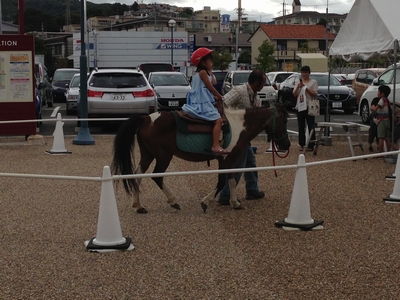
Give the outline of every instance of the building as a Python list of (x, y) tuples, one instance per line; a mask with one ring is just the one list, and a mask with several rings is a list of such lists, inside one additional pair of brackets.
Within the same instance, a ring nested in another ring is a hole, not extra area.
[[(299, 61), (297, 54), (302, 53), (320, 53), (326, 56), (326, 30), (324, 26), (320, 25), (268, 25), (264, 24), (259, 26), (256, 31), (252, 34), (248, 40), (251, 44), (252, 64), (257, 64), (256, 58), (259, 54), (259, 48), (265, 40), (266, 40), (275, 47), (274, 57), (277, 63), (277, 69), (282, 70), (286, 69), (288, 64), (293, 64), (293, 69), (297, 69)], [(328, 33), (328, 38), (329, 48), (335, 37), (332, 33)]]
[(18, 25), (17, 25), (7, 22), (2, 21), (1, 32), (3, 34), (19, 34), (19, 29)]
[(287, 15), (284, 13), (281, 17), (274, 18), (275, 24), (280, 25), (286, 24), (295, 25), (315, 25), (319, 23), (322, 19), (327, 20), (331, 33), (336, 35), (339, 31), (343, 23), (347, 16), (347, 14), (328, 13), (328, 18), (326, 14), (315, 11), (301, 11), (301, 5), (300, 0), (294, 0), (292, 6), (292, 13)]

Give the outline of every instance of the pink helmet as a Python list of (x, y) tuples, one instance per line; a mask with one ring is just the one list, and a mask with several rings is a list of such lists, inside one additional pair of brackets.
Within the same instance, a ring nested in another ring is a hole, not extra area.
[(204, 57), (213, 52), (214, 51), (207, 48), (202, 47), (194, 51), (191, 57), (191, 61), (194, 66), (197, 66), (202, 59)]

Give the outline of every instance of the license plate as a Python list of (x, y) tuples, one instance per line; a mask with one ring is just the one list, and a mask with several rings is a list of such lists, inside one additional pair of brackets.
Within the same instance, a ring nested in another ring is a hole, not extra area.
[(332, 102), (332, 107), (335, 108), (341, 108), (342, 106), (342, 102)]
[(168, 101), (168, 106), (176, 107), (179, 106), (179, 101)]
[(113, 93), (115, 94), (111, 94), (111, 100), (124, 100), (125, 98), (125, 94), (117, 93)]

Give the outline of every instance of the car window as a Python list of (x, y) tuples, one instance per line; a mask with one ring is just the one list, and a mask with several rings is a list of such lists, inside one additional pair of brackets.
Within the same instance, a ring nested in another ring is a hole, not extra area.
[(224, 72), (213, 72), (213, 73), (215, 76), (217, 81), (223, 81), (225, 79), (226, 73)]
[(276, 77), (275, 81), (278, 83), (280, 83), (287, 79), (291, 74), (289, 73), (285, 74), (287, 73), (283, 74), (278, 74)]
[(150, 81), (150, 83), (152, 83), (156, 86), (187, 86), (190, 84), (184, 76), (179, 74), (175, 75), (156, 74), (156, 75), (151, 76)]
[(246, 83), (248, 80), (248, 76), (249, 78), (250, 73), (236, 73), (233, 78), (233, 85), (240, 85)]
[(75, 71), (76, 70), (64, 70), (60, 71), (56, 71), (53, 78), (53, 81), (70, 81), (75, 74), (79, 73), (79, 70)]
[(70, 85), (70, 87), (79, 87), (80, 83), (80, 76), (75, 76), (75, 78), (74, 76)]
[(366, 73), (362, 72), (360, 72), (357, 76), (357, 82), (366, 83)]
[(89, 86), (95, 87), (116, 88), (142, 87), (147, 86), (146, 81), (142, 74), (126, 73), (99, 73), (93, 75), (89, 82)]
[(382, 74), (379, 78), (379, 84), (387, 84), (391, 82), (391, 79), (393, 75), (393, 69), (388, 71), (387, 72)]
[(373, 80), (376, 78), (376, 74), (372, 72), (368, 72), (366, 75), (365, 82), (367, 84), (372, 84)]

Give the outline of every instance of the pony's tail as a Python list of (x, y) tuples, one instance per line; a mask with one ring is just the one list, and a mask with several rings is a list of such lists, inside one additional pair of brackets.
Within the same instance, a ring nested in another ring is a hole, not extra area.
[[(123, 175), (129, 174), (133, 174), (136, 167), (134, 161), (134, 151), (135, 137), (140, 127), (143, 123), (143, 117), (139, 115), (132, 115), (129, 119), (122, 124), (118, 130), (114, 140), (113, 155), (111, 169), (114, 175), (120, 174)], [(134, 179), (123, 179), (123, 183), (125, 190), (128, 194), (132, 194), (133, 191), (139, 192), (139, 187), (137, 181)]]

